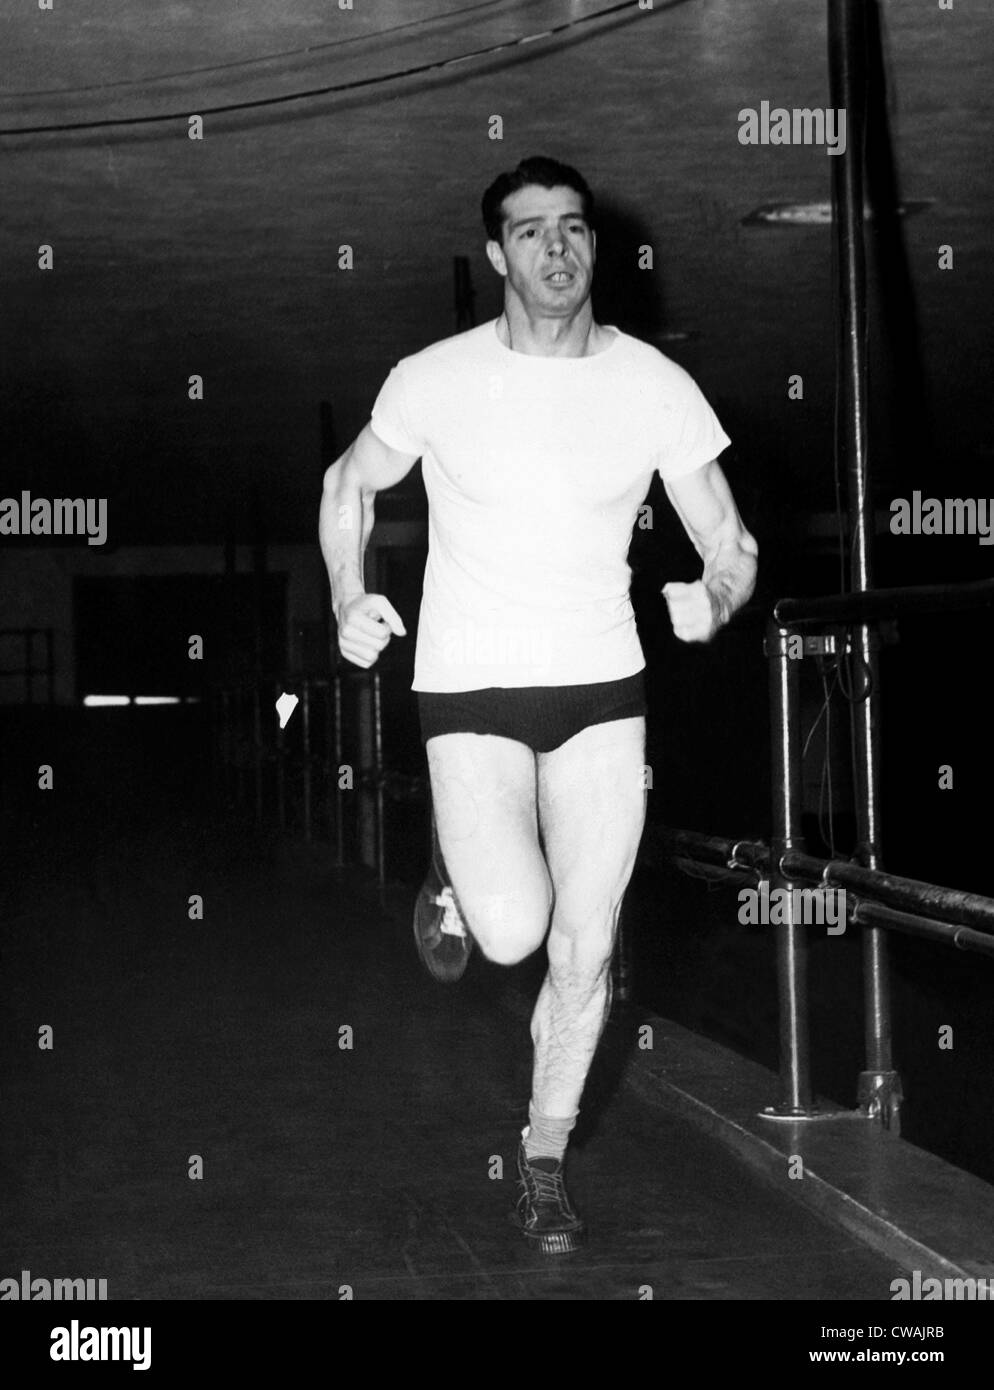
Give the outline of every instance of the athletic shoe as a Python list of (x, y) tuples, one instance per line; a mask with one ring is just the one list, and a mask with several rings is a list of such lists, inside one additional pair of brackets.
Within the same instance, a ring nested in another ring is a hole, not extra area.
[(473, 945), (473, 941), (459, 912), (451, 886), (445, 883), (445, 872), (433, 828), (431, 868), (416, 901), (413, 922), (415, 939), (421, 960), (434, 979), (445, 983), (456, 982), (464, 974)]
[(549, 1157), (527, 1158), (523, 1142), (518, 1149), (518, 1167), (523, 1191), (518, 1200), (514, 1219), (526, 1238), (534, 1242), (542, 1253), (552, 1255), (572, 1253), (585, 1242), (585, 1225), (572, 1206), (564, 1184), (564, 1161)]

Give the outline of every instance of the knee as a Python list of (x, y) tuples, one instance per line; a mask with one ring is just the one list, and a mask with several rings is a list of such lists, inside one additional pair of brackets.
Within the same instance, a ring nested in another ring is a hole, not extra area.
[(551, 903), (547, 898), (526, 904), (514, 900), (508, 895), (494, 895), (471, 906), (467, 914), (469, 927), (483, 955), (493, 963), (509, 966), (519, 963), (541, 946), (548, 927)]
[(611, 939), (617, 926), (626, 886), (622, 885), (606, 890), (578, 891), (572, 887), (558, 889), (555, 901), (554, 924), (562, 935), (580, 942), (597, 938)]
[(603, 982), (609, 972), (613, 955), (613, 940), (600, 938), (581, 942), (563, 938), (553, 929), (549, 938), (549, 974), (554, 987), (571, 991), (594, 992)]
[(484, 956), (493, 963), (506, 966), (516, 965), (533, 953), (541, 943), (541, 936), (503, 936), (479, 943)]
[(595, 982), (608, 970), (613, 953), (620, 910), (620, 898), (602, 902), (589, 897), (581, 901), (557, 898), (549, 940), (548, 952), (551, 972), (556, 975)]

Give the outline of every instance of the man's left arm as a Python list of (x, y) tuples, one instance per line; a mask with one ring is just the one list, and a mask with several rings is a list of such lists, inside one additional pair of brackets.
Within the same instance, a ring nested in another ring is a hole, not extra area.
[(725, 477), (716, 459), (683, 476), (665, 482), (666, 492), (690, 539), (704, 563), (703, 577), (693, 583), (669, 582), (663, 589), (675, 635), (685, 642), (708, 642), (752, 596), (756, 581), (758, 545), (743, 524)]

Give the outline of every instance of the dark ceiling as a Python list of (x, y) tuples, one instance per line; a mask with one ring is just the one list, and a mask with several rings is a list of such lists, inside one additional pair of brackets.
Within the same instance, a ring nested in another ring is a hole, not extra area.
[[(454, 331), (453, 257), (470, 258), (479, 320), (497, 312), (499, 283), (485, 260), (478, 198), (491, 177), (530, 152), (549, 152), (581, 167), (604, 205), (599, 316), (651, 337), (699, 378), (735, 441), (729, 464), (752, 511), (825, 509), (832, 505), (833, 338), (829, 227), (771, 230), (741, 221), (761, 203), (828, 199), (831, 160), (820, 147), (743, 147), (737, 138), (740, 107), (828, 105), (824, 0), (657, 0), (652, 13), (602, 0), (356, 0), (349, 11), (328, 0), (210, 0), (209, 4), (92, 0), (76, 5), (57, 3), (51, 13), (25, 5), (7, 19), (0, 119), (4, 198), (2, 225), (4, 493), (108, 496), (113, 540), (214, 540), (262, 515), (274, 539), (313, 536), (322, 462), (320, 402), (330, 402), (339, 450), (362, 427), (383, 376), (397, 358)], [(986, 3), (892, 0), (881, 5), (890, 133), (901, 195), (930, 205), (902, 222), (897, 244), (871, 234), (874, 340), (873, 454), (880, 489), (983, 477), (992, 461), (986, 407), (991, 371), (991, 67), (994, 33)], [(655, 247), (652, 276), (634, 270), (637, 246)], [(789, 374), (804, 376), (804, 402), (786, 400)], [(189, 140), (187, 116), (204, 112), (205, 139)], [(54, 246), (55, 270), (37, 269), (38, 245)], [(338, 270), (337, 248), (354, 246), (355, 269)], [(204, 377), (204, 401), (187, 399), (190, 375)], [(954, 247), (954, 270), (938, 270), (939, 245)], [(414, 478), (392, 509), (418, 506)], [(503, 117), (503, 141), (487, 138), (493, 114)]]

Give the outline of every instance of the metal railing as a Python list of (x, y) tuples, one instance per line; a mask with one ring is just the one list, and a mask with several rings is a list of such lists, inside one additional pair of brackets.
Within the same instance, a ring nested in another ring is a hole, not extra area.
[[(256, 823), (274, 823), (280, 830), (297, 829), (307, 843), (324, 842), (334, 846), (336, 866), (357, 860), (375, 868), (380, 887), (386, 882), (386, 840), (385, 809), (387, 800), (421, 802), (427, 798), (427, 779), (385, 767), (381, 672), (350, 668), (329, 675), (247, 678), (217, 686), (210, 695), (214, 785), (226, 797), (240, 805), (251, 804)], [(275, 704), (283, 694), (296, 695), (299, 704), (281, 728)]]
[[(45, 681), (45, 703), (53, 704), (55, 696), (54, 635), (52, 627), (22, 627), (18, 628), (0, 628), (0, 644), (6, 639), (14, 639), (21, 644), (21, 659), (16, 665), (0, 667), (0, 678), (20, 678), (23, 682), (23, 703), (30, 705), (35, 703), (35, 677), (43, 677)], [(43, 645), (44, 653), (42, 664), (35, 664), (35, 639), (40, 639)]]
[[(880, 623), (907, 614), (973, 610), (994, 603), (994, 582), (876, 590), (872, 570), (872, 494), (868, 463), (867, 307), (863, 210), (869, 80), (867, 6), (863, 0), (828, 0), (828, 66), (832, 106), (846, 111), (849, 133), (846, 151), (832, 162), (832, 199), (837, 301), (836, 352), (839, 386), (839, 452), (847, 477), (850, 594), (809, 599), (780, 599), (767, 630), (772, 746), (773, 833), (769, 847), (677, 832), (670, 839), (681, 856), (714, 868), (716, 854), (730, 873), (764, 871), (778, 888), (784, 888), (784, 921), (776, 926), (780, 1043), (780, 1097), (770, 1116), (793, 1118), (814, 1117), (810, 1075), (805, 929), (796, 918), (795, 881), (843, 887), (858, 900), (851, 919), (863, 928), (865, 1068), (858, 1079), (859, 1110), (897, 1131), (902, 1097), (899, 1074), (893, 1065), (887, 931), (901, 931), (990, 955), (994, 954), (994, 900), (884, 873), (881, 866), (880, 781)], [(853, 656), (865, 674), (861, 689), (850, 702), (856, 820), (856, 847), (850, 863), (819, 859), (807, 853), (801, 830), (802, 762), (797, 665), (791, 640), (814, 628), (842, 627), (842, 659)]]
[[(770, 844), (671, 830), (666, 837), (676, 860), (729, 876), (744, 875), (770, 879), (771, 887), (789, 890), (782, 897), (782, 922), (774, 924), (780, 1036), (780, 1097), (766, 1114), (776, 1118), (814, 1118), (820, 1114), (812, 1101), (808, 1023), (806, 932), (793, 890), (802, 883), (846, 891), (846, 900), (856, 903), (848, 919), (863, 929), (866, 1066), (859, 1078), (858, 1103), (864, 1114), (898, 1131), (902, 1087), (891, 1056), (891, 1015), (885, 932), (894, 931), (994, 957), (994, 899), (884, 872), (867, 848), (868, 802), (878, 794), (874, 767), (857, 784), (857, 849), (851, 860), (826, 859), (808, 854), (801, 828), (801, 734), (798, 666), (791, 639), (810, 629), (860, 624), (866, 627), (904, 615), (973, 610), (994, 605), (994, 580), (970, 584), (914, 587), (801, 600), (785, 598), (776, 604), (765, 642), (770, 671), (772, 835)], [(853, 718), (858, 728), (870, 691), (853, 698)]]
[[(416, 804), (422, 821), (416, 839), (424, 841), (426, 869), (430, 842), (431, 792), (427, 774), (409, 774), (387, 766), (384, 747), (383, 681), (395, 673), (344, 667), (334, 675), (236, 680), (213, 688), (207, 700), (211, 723), (212, 779), (216, 794), (232, 804), (250, 808), (256, 823), (296, 832), (307, 842), (333, 845), (336, 868), (359, 862), (375, 868), (380, 889), (387, 885), (387, 802)], [(622, 910), (613, 965), (614, 996), (622, 1002), (632, 997), (631, 939)], [(298, 704), (284, 729), (280, 729), (275, 704), (283, 693), (297, 695)]]

